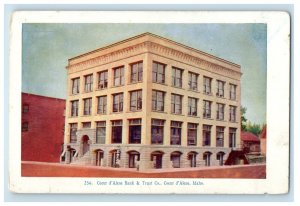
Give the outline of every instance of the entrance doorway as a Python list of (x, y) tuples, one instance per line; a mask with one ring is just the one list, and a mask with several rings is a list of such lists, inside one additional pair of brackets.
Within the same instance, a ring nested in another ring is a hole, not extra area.
[(128, 153), (129, 157), (128, 155), (129, 159), (128, 166), (130, 168), (136, 168), (137, 164), (136, 166), (136, 161), (139, 161), (140, 157), (140, 153), (136, 151), (129, 151)]
[(89, 137), (86, 135), (85, 134), (82, 138), (82, 145), (83, 149), (82, 152), (83, 150), (83, 155), (88, 152), (90, 148), (89, 141)]
[(217, 160), (219, 160), (219, 165), (222, 166), (223, 166), (224, 162), (224, 157), (225, 153), (224, 152), (220, 152), (218, 153), (217, 154)]
[(182, 153), (180, 152), (175, 152), (171, 153), (171, 159), (173, 168), (180, 168), (180, 157)]
[(159, 151), (158, 151), (151, 153), (151, 162), (152, 160), (154, 164), (154, 168), (157, 169), (161, 169), (162, 167), (162, 157), (164, 153)]
[(113, 150), (109, 153), (111, 153), (111, 167), (115, 167), (116, 168), (120, 167), (120, 157), (121, 153), (120, 155), (120, 150)]
[(203, 155), (203, 159), (205, 162), (205, 166), (210, 166), (211, 164), (211, 154), (213, 153), (209, 152), (205, 152)]
[(69, 151), (69, 163), (72, 163), (74, 161), (74, 157), (76, 153), (76, 150), (72, 148), (70, 148)]
[(189, 153), (188, 154), (188, 159), (190, 162), (190, 167), (196, 167), (196, 159), (197, 153), (195, 152), (191, 152)]
[(96, 151), (96, 166), (102, 166), (103, 154), (104, 154), (103, 150), (99, 150), (101, 149), (97, 150)]

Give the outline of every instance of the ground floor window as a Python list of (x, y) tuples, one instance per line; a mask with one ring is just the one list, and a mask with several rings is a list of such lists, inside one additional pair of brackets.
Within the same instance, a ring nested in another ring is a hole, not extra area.
[(224, 145), (224, 127), (221, 127), (217, 126), (216, 129), (216, 146), (219, 147), (223, 147)]
[(141, 142), (141, 119), (132, 119), (130, 120), (129, 121), (129, 143), (132, 144), (140, 144)]
[(105, 144), (106, 132), (106, 122), (104, 121), (100, 121), (96, 123), (96, 143), (99, 144)]
[(187, 134), (188, 144), (186, 145), (196, 145), (197, 143), (197, 128), (198, 124), (190, 123), (188, 123), (188, 130)]
[(231, 148), (235, 148), (236, 146), (236, 128), (229, 128), (229, 147)]
[(211, 125), (203, 125), (203, 146), (210, 146), (211, 142)]
[(163, 142), (163, 137), (164, 131), (163, 133), (164, 127), (164, 122), (165, 122), (164, 120), (156, 119), (152, 119), (151, 124), (151, 144), (162, 144)]
[(181, 128), (182, 122), (175, 121), (171, 121), (171, 131), (170, 144), (173, 145), (181, 145)]
[(112, 121), (112, 130), (111, 143), (122, 143), (122, 120), (114, 120), (116, 121)]
[(77, 134), (76, 136), (77, 130), (77, 123), (71, 123), (70, 126), (70, 142), (72, 143), (76, 143), (77, 141)]

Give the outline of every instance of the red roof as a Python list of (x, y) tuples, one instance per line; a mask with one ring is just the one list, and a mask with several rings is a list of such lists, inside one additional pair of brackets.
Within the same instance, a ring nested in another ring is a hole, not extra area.
[(260, 142), (259, 138), (254, 134), (250, 132), (243, 132), (242, 130), (241, 135), (241, 139), (242, 141), (255, 142)]

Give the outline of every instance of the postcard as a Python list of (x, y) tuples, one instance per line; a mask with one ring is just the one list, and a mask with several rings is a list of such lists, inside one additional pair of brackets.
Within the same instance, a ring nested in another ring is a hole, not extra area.
[(123, 194), (281, 194), (289, 192), (289, 108), (290, 38), (290, 18), (288, 13), (260, 11), (247, 12), (197, 11), (99, 11), (88, 12), (61, 11), (17, 11), (11, 16), (10, 58), (9, 190), (18, 193), (84, 193)]

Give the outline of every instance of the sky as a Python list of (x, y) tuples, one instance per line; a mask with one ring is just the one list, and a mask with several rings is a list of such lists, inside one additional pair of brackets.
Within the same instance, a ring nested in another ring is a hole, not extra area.
[(247, 108), (246, 118), (253, 123), (261, 124), (266, 123), (266, 91), (267, 69), (267, 28), (266, 24), (159, 24), (61, 24), (31, 24), (23, 24), (22, 37), (22, 92), (65, 99), (67, 95), (67, 72), (65, 68), (69, 59), (76, 56), (146, 32), (150, 32), (205, 52), (240, 65), (242, 74), (241, 83), (241, 105)]

